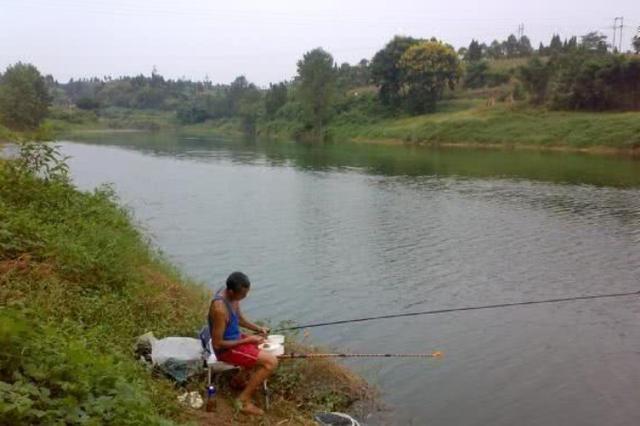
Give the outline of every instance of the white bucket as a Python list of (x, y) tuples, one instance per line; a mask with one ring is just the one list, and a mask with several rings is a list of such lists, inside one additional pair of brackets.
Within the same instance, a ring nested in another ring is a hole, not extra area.
[(260, 349), (267, 352), (272, 354), (275, 356), (279, 356), (283, 355), (285, 351), (283, 346), (284, 345), (267, 342), (260, 345), (259, 346)]
[(285, 336), (283, 335), (269, 335), (267, 338), (267, 343), (271, 344), (275, 344), (284, 345), (285, 340)]

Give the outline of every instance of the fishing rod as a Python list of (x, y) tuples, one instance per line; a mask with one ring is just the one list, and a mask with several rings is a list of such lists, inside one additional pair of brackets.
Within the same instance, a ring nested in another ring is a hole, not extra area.
[(296, 353), (294, 352), (278, 356), (279, 359), (299, 359), (322, 358), (363, 358), (365, 357), (382, 358), (440, 358), (443, 356), (442, 352), (436, 351), (431, 353), (408, 353), (404, 354), (398, 353), (385, 353), (381, 354), (371, 353)]
[(279, 328), (271, 332), (287, 331), (326, 326), (360, 322), (376, 320), (417, 316), (450, 313), (455, 312), (492, 309), (539, 304), (548, 304), (573, 301), (626, 297), (640, 295), (640, 291), (615, 293), (569, 297), (509, 303), (496, 304), (479, 306), (472, 306), (434, 310), (376, 316), (353, 319), (332, 321), (295, 326)]

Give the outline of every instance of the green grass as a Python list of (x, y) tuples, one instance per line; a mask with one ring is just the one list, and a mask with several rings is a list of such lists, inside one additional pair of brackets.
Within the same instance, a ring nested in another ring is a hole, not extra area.
[[(134, 225), (129, 211), (119, 207), (117, 198), (109, 187), (103, 187), (92, 192), (80, 192), (59, 172), (43, 175), (44, 168), (35, 170), (20, 166), (18, 160), (0, 161), (0, 424), (23, 425), (37, 424), (144, 425), (181, 423), (198, 418), (195, 413), (180, 406), (176, 400), (179, 391), (166, 379), (155, 378), (136, 361), (132, 348), (136, 337), (151, 330), (159, 337), (170, 335), (194, 336), (203, 324), (208, 303), (208, 291), (184, 278), (151, 248), (146, 238)], [(298, 419), (303, 424), (313, 409), (343, 409), (366, 389), (362, 381), (335, 363), (311, 364), (296, 362), (283, 367), (273, 382), (275, 408), (269, 415), (269, 420)], [(196, 390), (201, 390), (203, 381), (192, 383)], [(311, 389), (307, 384), (312, 380), (318, 385)], [(225, 424), (232, 421), (232, 417), (222, 420), (218, 420)]]
[(180, 127), (181, 131), (191, 136), (206, 136), (213, 133), (227, 135), (237, 136), (242, 135), (241, 124), (240, 119), (230, 118), (225, 119), (209, 120), (202, 123), (186, 125)]
[(175, 129), (178, 125), (173, 112), (169, 111), (147, 110), (137, 110), (121, 108), (111, 108), (103, 109), (97, 112), (91, 111), (84, 111), (77, 108), (59, 108), (51, 108), (50, 115), (46, 122), (50, 126), (59, 134), (101, 130), (133, 130), (156, 131)]
[[(506, 59), (488, 60), (489, 67), (491, 71), (508, 71), (516, 69), (527, 64), (527, 62), (532, 58), (504, 58)], [(542, 58), (542, 60), (547, 60), (547, 58)]]
[(191, 335), (201, 325), (206, 299), (204, 291), (195, 285), (186, 283), (148, 247), (144, 238), (132, 224), (129, 213), (117, 206), (112, 192), (106, 188), (90, 193), (79, 192), (66, 182), (54, 180), (48, 182), (30, 175), (15, 173), (12, 167), (4, 163), (0, 168), (0, 321), (0, 386), (7, 392), (0, 392), (0, 424), (51, 423), (62, 419), (69, 424), (163, 424), (166, 418), (180, 419), (180, 411), (168, 381), (151, 379), (149, 375), (131, 356), (132, 339), (150, 329), (159, 334)]
[(498, 104), (493, 107), (487, 107), (478, 102), (461, 107), (460, 101), (454, 101), (454, 106), (450, 106), (445, 103), (438, 113), (413, 117), (386, 119), (362, 126), (354, 123), (334, 126), (332, 130), (337, 139), (378, 140), (394, 140), (419, 143), (448, 144), (467, 144), (521, 146), (588, 148), (601, 147), (629, 149), (640, 147), (640, 112), (606, 113), (551, 111), (520, 106), (511, 107), (504, 104)]
[(54, 139), (56, 132), (54, 128), (48, 123), (43, 123), (40, 127), (35, 130), (27, 131), (14, 131), (0, 125), (0, 143), (5, 142), (36, 141), (48, 141)]

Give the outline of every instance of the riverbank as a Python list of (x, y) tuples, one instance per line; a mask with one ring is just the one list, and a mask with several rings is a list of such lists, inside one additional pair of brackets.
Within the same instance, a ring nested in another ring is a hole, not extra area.
[[(6, 349), (0, 353), (0, 387), (3, 391), (0, 418), (2, 424), (88, 423), (137, 424), (170, 424), (205, 421), (209, 424), (228, 424), (235, 419), (240, 423), (254, 421), (235, 414), (229, 404), (229, 393), (221, 393), (219, 413), (214, 417), (181, 406), (176, 399), (180, 391), (170, 381), (153, 377), (133, 356), (132, 345), (136, 337), (150, 330), (158, 336), (178, 335), (193, 336), (201, 326), (208, 303), (208, 292), (201, 286), (184, 277), (155, 251), (133, 222), (130, 212), (120, 206), (112, 190), (105, 186), (91, 193), (78, 191), (58, 172), (51, 172), (48, 181), (16, 167), (15, 163), (0, 162), (0, 346)], [(363, 380), (336, 363), (292, 362), (282, 366), (272, 382), (273, 407), (265, 421), (279, 422), (292, 419), (299, 424), (311, 423), (311, 413), (317, 410), (345, 410), (353, 402), (366, 396), (371, 391)], [(203, 380), (192, 384), (200, 391)]]
[(480, 106), (414, 117), (387, 119), (378, 121), (365, 126), (349, 123), (333, 125), (330, 130), (336, 139), (347, 139), (359, 142), (408, 143), (423, 145), (472, 147), (537, 149), (571, 151), (582, 151), (598, 153), (615, 153), (637, 154), (640, 147), (640, 112), (610, 113), (596, 113), (552, 111), (521, 106), (510, 106), (502, 104), (491, 107)]
[[(534, 108), (522, 103), (498, 103), (489, 107), (480, 99), (455, 99), (441, 102), (439, 112), (417, 116), (391, 117), (363, 117), (359, 119), (337, 116), (327, 129), (330, 139), (337, 142), (348, 141), (361, 143), (404, 144), (449, 147), (474, 148), (544, 150), (609, 154), (638, 155), (640, 151), (640, 112), (589, 112), (555, 111), (542, 108)], [(258, 134), (279, 138), (291, 136), (293, 125), (283, 122), (266, 122), (258, 126)]]
[[(442, 102), (438, 113), (415, 116), (393, 117), (342, 114), (336, 116), (327, 129), (328, 138), (335, 142), (347, 141), (362, 143), (404, 144), (433, 146), (564, 151), (604, 154), (638, 155), (640, 151), (640, 112), (589, 112), (553, 111), (541, 108), (533, 108), (523, 103), (510, 104), (504, 103), (488, 106), (478, 99), (454, 99)], [(47, 124), (59, 134), (104, 131), (141, 131), (170, 130), (201, 137), (210, 134), (237, 136), (243, 135), (242, 124), (239, 119), (229, 118), (182, 126), (168, 112), (140, 111), (113, 111), (107, 116), (85, 116), (67, 122), (59, 112)], [(301, 124), (293, 120), (267, 120), (263, 118), (256, 123), (256, 136), (274, 139), (293, 139), (298, 135)]]

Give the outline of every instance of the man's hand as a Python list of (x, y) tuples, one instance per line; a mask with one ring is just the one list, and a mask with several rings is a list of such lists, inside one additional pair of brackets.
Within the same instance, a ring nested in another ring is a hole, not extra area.
[(266, 327), (262, 327), (258, 326), (256, 331), (262, 336), (267, 337), (270, 331), (270, 328)]
[(252, 335), (245, 338), (245, 342), (250, 344), (254, 344), (258, 345), (263, 343), (264, 342), (264, 338), (261, 336), (256, 335)]

